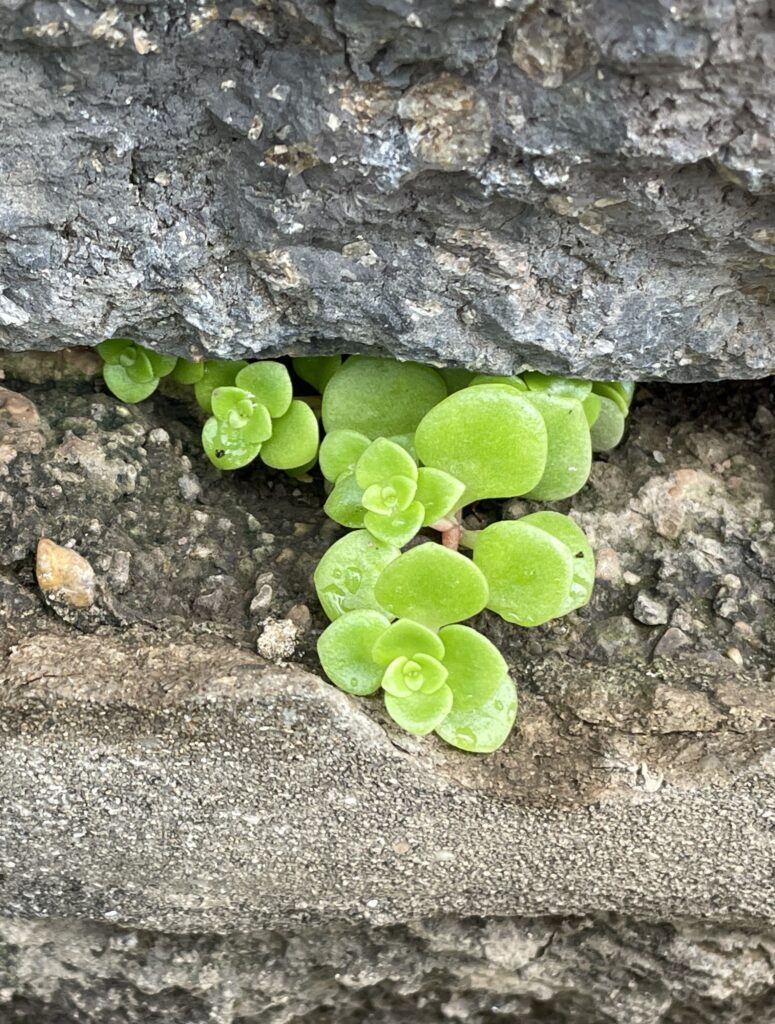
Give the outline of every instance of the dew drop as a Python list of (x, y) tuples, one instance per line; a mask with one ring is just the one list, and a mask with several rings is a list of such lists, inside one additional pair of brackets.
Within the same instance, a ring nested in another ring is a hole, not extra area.
[(476, 734), (470, 729), (464, 728), (458, 730), (456, 734), (456, 740), (460, 743), (476, 744), (477, 739)]

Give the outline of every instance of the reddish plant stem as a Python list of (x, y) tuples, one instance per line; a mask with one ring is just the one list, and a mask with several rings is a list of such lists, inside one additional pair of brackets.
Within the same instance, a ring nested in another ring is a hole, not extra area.
[(455, 515), (455, 523), (451, 528), (441, 532), (441, 541), (442, 545), (453, 550), (457, 551), (459, 547), (461, 532), (461, 513), (459, 510)]

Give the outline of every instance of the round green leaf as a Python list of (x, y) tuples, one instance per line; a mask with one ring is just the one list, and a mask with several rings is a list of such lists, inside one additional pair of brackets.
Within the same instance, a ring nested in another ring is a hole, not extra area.
[(171, 378), (178, 383), (185, 385), (192, 385), (201, 380), (204, 373), (204, 363), (200, 361), (196, 362), (180, 357), (171, 374)]
[(349, 430), (337, 430), (325, 435), (321, 443), (319, 455), (320, 468), (325, 478), (331, 482), (336, 482), (340, 475), (353, 470), (357, 461), (370, 444), (370, 439), (360, 432)]
[(629, 401), (625, 393), (617, 386), (617, 382), (595, 382), (593, 386), (593, 392), (599, 396), (607, 398), (614, 402), (619, 409), (622, 415), (626, 417), (629, 411)]
[(149, 361), (154, 375), (159, 378), (167, 376), (173, 372), (178, 361), (178, 357), (173, 355), (165, 355), (146, 348), (144, 350)]
[(464, 504), (483, 498), (513, 497), (524, 493), (536, 485), (543, 475), (547, 452), (547, 433), (542, 416), (529, 400), (511, 386), (491, 385), (467, 388), (448, 397), (429, 412), (417, 428), (415, 439), (418, 456), (424, 465), (443, 470), (464, 483), (465, 489)]
[(334, 620), (346, 612), (367, 608), (383, 611), (375, 596), (374, 587), (380, 574), (388, 564), (398, 557), (400, 552), (397, 547), (379, 542), (363, 529), (347, 534), (330, 547), (322, 557), (314, 573), (314, 581), (320, 602), (329, 619)]
[(391, 718), (400, 726), (408, 732), (415, 735), (426, 735), (438, 727), (445, 719), (452, 707), (452, 694), (447, 685), (443, 685), (432, 694), (417, 692), (405, 697), (396, 697), (386, 692), (385, 699), (385, 706)]
[(517, 695), (515, 686), (509, 677), (505, 676), (490, 697), (476, 707), (458, 708), (454, 701), (450, 713), (436, 729), (437, 734), (449, 744), (465, 751), (476, 753), (490, 753), (502, 746), (512, 729), (517, 714)]
[(392, 477), (398, 476), (416, 480), (418, 471), (416, 463), (403, 447), (383, 437), (379, 437), (370, 444), (357, 461), (355, 468), (356, 478), (361, 487), (365, 489), (375, 484), (384, 484)]
[(532, 500), (555, 501), (574, 495), (586, 483), (591, 469), (592, 453), (589, 428), (583, 407), (578, 399), (548, 392), (535, 392), (526, 397), (538, 410), (544, 419), (548, 440), (547, 458), (543, 475), (537, 485), (524, 495)]
[(225, 426), (216, 417), (212, 416), (205, 423), (202, 430), (202, 444), (205, 452), (212, 463), (218, 468), (224, 470), (234, 470), (242, 467), (253, 461), (261, 449), (261, 444), (248, 442), (241, 432), (232, 430)]
[(103, 341), (96, 346), (97, 350), (104, 362), (111, 364), (117, 363), (121, 355), (130, 347), (134, 346), (134, 342), (130, 339), (124, 338), (111, 338)]
[(342, 367), (330, 380), (323, 395), (322, 416), (325, 430), (350, 429), (366, 434), (370, 439), (413, 433), (424, 414), (447, 395), (447, 388), (440, 374), (433, 368), (416, 363), (371, 357), (356, 357), (346, 361)]
[(547, 375), (534, 371), (528, 371), (523, 374), (525, 383), (530, 390), (536, 392), (545, 392), (549, 394), (575, 398), (581, 401), (592, 391), (592, 382), (585, 379), (564, 377), (557, 375)]
[(339, 688), (347, 692), (361, 696), (373, 693), (380, 688), (383, 670), (372, 658), (372, 648), (389, 626), (389, 620), (378, 611), (365, 609), (346, 613), (328, 626), (318, 640), (317, 649), (321, 664), (327, 676)]
[(358, 529), (364, 526), (364, 508), (362, 503), (363, 491), (358, 485), (352, 470), (340, 475), (324, 506), (324, 510), (328, 516), (336, 522), (351, 529)]
[(272, 435), (264, 444), (261, 451), (261, 459), (269, 466), (278, 469), (291, 469), (304, 463), (315, 457), (318, 449), (319, 433), (318, 421), (313, 411), (305, 402), (293, 400), (285, 413), (272, 421)]
[(617, 403), (607, 397), (599, 396), (600, 408), (598, 417), (590, 429), (591, 445), (594, 452), (606, 451), (618, 445), (623, 437), (626, 421)]
[(291, 361), (295, 374), (322, 394), (328, 382), (333, 375), (341, 366), (342, 359), (340, 355), (327, 356), (294, 357)]
[(363, 525), (373, 536), (382, 541), (393, 544), (398, 547), (402, 547), (410, 541), (417, 533), (421, 527), (424, 513), (423, 506), (418, 502), (413, 502), (406, 510), (386, 515), (367, 510), (364, 516)]
[(212, 392), (211, 401), (213, 413), (222, 425), (221, 434), (225, 437), (232, 434), (239, 435), (242, 441), (251, 445), (259, 444), (271, 437), (273, 430), (273, 423), (266, 408), (258, 402), (250, 392), (236, 387), (218, 387)]
[(508, 621), (523, 626), (535, 626), (562, 615), (567, 604), (573, 578), (573, 560), (567, 547), (545, 531), (519, 521), (496, 522), (479, 533), (474, 551), (474, 561), (486, 578), (489, 589), (488, 607)]
[(380, 606), (400, 618), (409, 618), (434, 629), (450, 623), (470, 618), (485, 608), (488, 594), (486, 580), (476, 565), (460, 553), (433, 543), (424, 543), (407, 551), (385, 568), (376, 583), (375, 594)]
[(203, 365), (202, 376), (194, 383), (194, 391), (197, 402), (206, 413), (212, 413), (211, 398), (213, 390), (218, 387), (233, 385), (239, 371), (248, 365), (244, 360), (237, 361), (225, 360), (207, 360)]
[(572, 558), (573, 578), (567, 603), (561, 614), (565, 614), (588, 603), (592, 593), (595, 577), (595, 561), (593, 552), (588, 540), (582, 529), (568, 516), (552, 511), (542, 511), (522, 517), (519, 522), (542, 529), (564, 544), (568, 549)]
[(236, 385), (253, 393), (268, 410), (272, 419), (280, 418), (288, 411), (293, 395), (292, 385), (289, 372), (283, 364), (272, 360), (249, 364), (239, 371), (235, 379)]
[(415, 498), (424, 508), (422, 526), (429, 526), (461, 506), (465, 485), (454, 477), (442, 470), (423, 467), (418, 470), (417, 486)]
[(122, 401), (129, 403), (139, 402), (150, 396), (157, 389), (159, 382), (158, 378), (153, 377), (149, 380), (144, 382), (138, 382), (130, 378), (126, 370), (122, 365), (115, 363), (105, 363), (103, 367), (103, 377), (107, 386), (114, 395)]
[(442, 661), (448, 672), (447, 682), (453, 694), (455, 708), (461, 709), (474, 707), (487, 700), (496, 689), (504, 676), (508, 674), (508, 668), (504, 659), (496, 647), (486, 638), (472, 628), (460, 625), (449, 625), (438, 633), (445, 651)]
[(395, 659), (402, 656), (412, 658), (420, 654), (425, 654), (440, 661), (444, 658), (445, 647), (437, 633), (420, 624), (407, 619), (399, 619), (392, 623), (385, 632), (380, 635), (373, 648), (372, 656), (377, 664), (386, 667)]

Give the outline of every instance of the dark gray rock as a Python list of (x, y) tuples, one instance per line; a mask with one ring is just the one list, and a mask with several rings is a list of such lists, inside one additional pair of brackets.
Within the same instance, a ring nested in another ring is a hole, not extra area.
[(108, 334), (128, 333), (163, 350), (228, 355), (374, 348), (407, 357), (501, 370), (526, 365), (592, 375), (688, 380), (762, 376), (775, 370), (772, 298), (775, 287), (775, 76), (775, 25), (767, 4), (735, 0), (429, 0), (305, 0), (153, 4), (4, 0), (0, 5), (0, 347), (17, 349), (95, 343)]

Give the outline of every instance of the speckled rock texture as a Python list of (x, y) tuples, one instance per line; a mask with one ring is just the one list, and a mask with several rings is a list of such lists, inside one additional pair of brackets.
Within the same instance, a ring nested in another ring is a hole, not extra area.
[[(314, 642), (326, 623), (310, 582), (315, 563), (340, 529), (324, 518), (322, 481), (298, 482), (260, 467), (220, 475), (198, 448), (199, 413), (185, 401), (161, 393), (127, 408), (82, 372), (89, 360), (75, 352), (72, 359), (7, 358), (0, 408), (0, 1021), (18, 1024), (340, 1024), (463, 1021), (481, 1024), (770, 1024), (775, 1018), (775, 499), (775, 382), (640, 387), (623, 447), (596, 460), (588, 487), (556, 507), (581, 522), (596, 548), (598, 580), (591, 606), (534, 630), (520, 630), (485, 612), (475, 624), (501, 646), (521, 689), (519, 727), (498, 754), (478, 758), (399, 731), (374, 699), (350, 699), (319, 678)], [(81, 608), (40, 589), (34, 575), (39, 537), (76, 552), (94, 569), (93, 602)], [(520, 501), (478, 503), (467, 526), (533, 510)]]
[(234, 0), (167, 3), (1, 0), (0, 22), (0, 348), (57, 348), (127, 333), (164, 351), (233, 355), (375, 348), (402, 356), (502, 371), (527, 365), (607, 378), (694, 380), (760, 377), (775, 370), (772, 300), (775, 289), (775, 22), (767, 0)]

